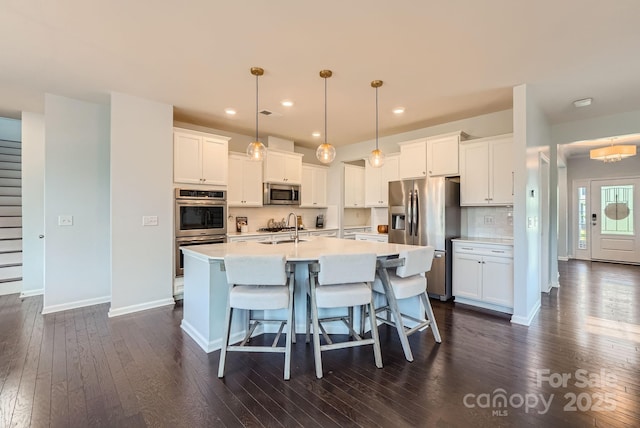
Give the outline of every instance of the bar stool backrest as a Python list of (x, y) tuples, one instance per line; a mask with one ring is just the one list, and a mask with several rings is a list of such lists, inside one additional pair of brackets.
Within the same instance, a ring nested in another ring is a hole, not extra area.
[(319, 258), (320, 271), (318, 274), (318, 284), (323, 285), (352, 283), (363, 282), (371, 282), (375, 279), (376, 259), (375, 253), (362, 253), (360, 254), (351, 254), (321, 255)]
[(403, 278), (427, 272), (431, 270), (431, 268), (435, 250), (433, 246), (424, 246), (409, 250), (401, 251), (399, 254), (399, 258), (405, 258), (405, 264), (396, 268), (396, 276)]
[(227, 281), (229, 284), (240, 285), (287, 285), (287, 274), (285, 268), (286, 262), (284, 254), (274, 255), (258, 255), (254, 256), (238, 255), (228, 254), (224, 259)]

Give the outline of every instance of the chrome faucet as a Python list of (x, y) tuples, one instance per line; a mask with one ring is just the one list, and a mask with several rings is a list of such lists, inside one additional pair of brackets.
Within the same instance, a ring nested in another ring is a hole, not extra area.
[(291, 224), (290, 221), (291, 216), (293, 216), (294, 220), (294, 226), (295, 230), (294, 235), (294, 243), (298, 245), (299, 240), (298, 231), (297, 220), (297, 216), (294, 212), (290, 212), (292, 213), (289, 213), (287, 219), (287, 224), (289, 228)]

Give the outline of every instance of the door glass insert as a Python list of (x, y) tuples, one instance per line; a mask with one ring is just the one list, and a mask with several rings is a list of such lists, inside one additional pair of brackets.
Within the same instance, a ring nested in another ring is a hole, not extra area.
[(634, 185), (620, 185), (616, 186), (601, 186), (601, 234), (628, 235), (634, 236), (633, 211), (633, 195)]
[(578, 248), (582, 250), (587, 250), (587, 192), (586, 187), (578, 187), (578, 211), (577, 209), (578, 217)]

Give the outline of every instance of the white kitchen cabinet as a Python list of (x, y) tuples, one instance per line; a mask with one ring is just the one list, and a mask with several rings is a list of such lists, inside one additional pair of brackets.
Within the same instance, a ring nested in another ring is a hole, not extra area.
[(429, 176), (459, 176), (459, 144), (462, 139), (468, 136), (464, 133), (459, 131), (454, 133), (441, 135), (427, 138), (427, 152), (426, 156), (427, 162), (427, 171)]
[(271, 234), (265, 234), (263, 235), (252, 235), (242, 236), (238, 235), (234, 236), (228, 236), (227, 241), (230, 242), (250, 242), (248, 241), (257, 242), (269, 242), (273, 240)]
[(513, 313), (513, 247), (508, 245), (462, 241), (453, 241), (453, 268), (452, 287), (456, 302), (474, 305), (485, 308), (509, 313)]
[(216, 185), (227, 185), (228, 151), (228, 137), (183, 129), (174, 128), (174, 182), (181, 183)]
[(467, 141), (460, 143), (460, 197), (462, 206), (501, 205), (513, 205), (513, 161), (512, 134)]
[(365, 167), (365, 206), (370, 207), (386, 207), (388, 204), (388, 182), (398, 180), (399, 170), (399, 154), (391, 154), (386, 156), (385, 162), (383, 166), (378, 168), (371, 167), (367, 161)]
[(399, 170), (399, 179), (427, 177), (427, 140), (423, 138), (421, 139), (398, 143), (400, 147)]
[(327, 206), (327, 168), (313, 165), (303, 164), (302, 169), (301, 200), (300, 207), (322, 208)]
[(364, 199), (365, 169), (366, 168), (348, 164), (344, 164), (344, 208), (365, 208)]
[(355, 240), (357, 234), (370, 232), (371, 228), (366, 226), (364, 227), (347, 227), (343, 228), (343, 232), (342, 235), (343, 239), (350, 239)]
[(387, 243), (388, 241), (388, 235), (384, 234), (372, 233), (356, 233), (355, 236), (355, 240), (363, 241), (376, 242)]
[(329, 229), (327, 230), (318, 230), (310, 231), (310, 236), (325, 237), (337, 237), (337, 234), (338, 230), (336, 229)]
[(246, 154), (236, 153), (229, 153), (229, 176), (227, 190), (227, 202), (229, 207), (259, 207), (263, 205), (263, 195), (262, 174), (263, 162), (250, 160)]
[(264, 164), (264, 169), (263, 182), (272, 183), (301, 184), (302, 178), (302, 159), (303, 155), (298, 153), (282, 151), (273, 149), (268, 149)]

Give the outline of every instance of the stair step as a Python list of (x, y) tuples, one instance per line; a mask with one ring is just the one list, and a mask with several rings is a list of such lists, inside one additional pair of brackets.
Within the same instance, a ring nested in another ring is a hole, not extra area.
[(0, 145), (0, 154), (14, 155), (21, 156), (21, 149), (15, 148), (4, 147)]
[(20, 142), (14, 141), (4, 140), (0, 140), (0, 147), (12, 148), (17, 149), (21, 149), (22, 146)]
[(20, 206), (0, 206), (0, 217), (11, 216), (22, 216), (22, 207)]
[(18, 217), (17, 216), (13, 217), (0, 217), (0, 228), (13, 227), (21, 227), (22, 225), (22, 217)]
[(0, 239), (13, 239), (22, 238), (22, 228), (20, 227), (16, 227), (14, 228), (0, 228)]
[(0, 240), (0, 252), (11, 252), (22, 251), (22, 240), (21, 238), (19, 239), (10, 239)]
[(10, 266), (8, 267), (0, 267), (0, 282), (15, 280), (18, 278), (22, 278), (22, 266)]

